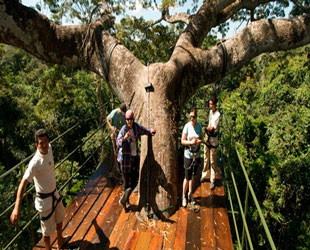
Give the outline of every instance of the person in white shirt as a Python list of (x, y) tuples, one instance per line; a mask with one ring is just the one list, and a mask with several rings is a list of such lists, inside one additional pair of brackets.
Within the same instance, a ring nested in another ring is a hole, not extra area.
[(181, 144), (185, 146), (184, 153), (184, 159), (185, 177), (183, 182), (182, 199), (182, 206), (186, 207), (187, 205), (186, 194), (187, 188), (189, 189), (188, 194), (188, 201), (193, 203), (193, 179), (196, 174), (199, 165), (200, 159), (200, 145), (202, 141), (203, 133), (201, 124), (197, 120), (197, 114), (196, 109), (192, 108), (190, 112), (190, 120), (184, 127), (182, 133)]
[(215, 176), (216, 174), (221, 176), (221, 172), (219, 168), (216, 166), (216, 149), (218, 145), (218, 137), (220, 118), (220, 113), (216, 108), (217, 102), (217, 98), (214, 96), (212, 96), (209, 101), (209, 107), (210, 111), (209, 116), (209, 121), (208, 125), (205, 129), (206, 135), (206, 140), (205, 142), (206, 144), (204, 148), (204, 167), (202, 173), (201, 182), (202, 182), (206, 179), (209, 168), (210, 162), (211, 162), (210, 184), (210, 188), (212, 191), (215, 187)]
[(20, 207), (23, 195), (28, 184), (34, 180), (35, 190), (36, 188), (35, 209), (39, 212), (43, 239), (46, 249), (51, 250), (50, 235), (54, 233), (56, 228), (57, 232), (58, 248), (62, 247), (65, 242), (65, 239), (62, 235), (62, 224), (65, 214), (63, 205), (58, 192), (56, 189), (56, 184), (53, 155), (51, 146), (49, 143), (49, 137), (45, 129), (40, 129), (35, 132), (35, 143), (37, 150), (35, 154), (31, 160), (19, 186), (17, 194), (15, 206), (10, 217), (11, 224), (17, 224), (20, 218)]

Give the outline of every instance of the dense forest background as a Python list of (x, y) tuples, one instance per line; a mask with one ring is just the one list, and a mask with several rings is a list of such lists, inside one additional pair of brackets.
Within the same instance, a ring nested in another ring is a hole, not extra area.
[[(227, 173), (233, 170), (244, 201), (246, 184), (235, 149), (236, 146), (240, 152), (277, 249), (310, 249), (310, 90), (309, 84), (310, 72), (310, 46), (290, 51), (263, 54), (238, 72), (212, 85), (200, 89), (183, 110), (183, 116), (180, 122), (180, 131), (187, 120), (186, 116), (190, 107), (198, 107), (198, 120), (205, 125), (208, 120), (208, 97), (215, 92), (219, 99), (218, 108), (222, 114), (219, 153), (221, 168)], [(52, 140), (76, 124), (77, 126), (52, 144), (56, 164), (63, 162), (57, 170), (57, 182), (60, 187), (105, 140), (108, 132), (104, 129), (98, 129), (104, 122), (104, 118), (119, 102), (109, 88), (107, 83), (94, 74), (75, 68), (68, 68), (57, 65), (47, 65), (21, 50), (0, 44), (0, 176), (35, 151), (33, 132), (44, 125), (50, 133)], [(132, 20), (124, 18), (117, 28), (116, 37), (143, 62), (166, 61), (170, 55), (170, 48), (184, 27), (182, 25), (153, 27), (147, 30), (143, 19)], [(28, 162), (26, 161), (8, 175), (0, 179), (0, 214), (0, 248), (5, 246), (35, 213), (31, 196), (23, 201), (23, 211), (19, 229), (8, 226), (11, 209), (7, 212), (3, 213), (14, 201), (18, 184)], [(108, 139), (102, 147), (64, 190), (66, 203), (70, 202), (72, 195), (82, 187), (86, 179), (110, 152), (110, 143)], [(247, 216), (249, 228), (255, 249), (268, 249), (268, 243), (252, 199), (250, 199)], [(33, 226), (28, 228), (15, 243), (15, 249), (23, 249), (27, 244), (30, 248), (38, 239), (39, 221), (35, 220)], [(211, 34), (204, 42), (205, 47), (213, 45), (218, 41)], [(79, 145), (83, 146), (68, 159), (64, 159)], [(99, 132), (84, 144), (89, 135), (93, 134), (97, 130)], [(236, 217), (241, 223), (241, 215)], [(229, 179), (229, 174), (223, 177)]]

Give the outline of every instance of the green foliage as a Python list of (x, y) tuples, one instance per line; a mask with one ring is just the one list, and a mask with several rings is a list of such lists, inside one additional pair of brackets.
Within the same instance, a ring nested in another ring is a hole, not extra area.
[[(230, 157), (226, 159), (227, 164), (226, 168), (234, 171), (242, 197), (246, 194), (244, 188), (246, 184), (233, 148), (236, 143), (241, 155), (272, 235), (278, 249), (309, 249), (309, 233), (310, 227), (309, 220), (310, 203), (309, 198), (310, 180), (309, 159), (310, 147), (309, 143), (310, 135), (309, 79), (308, 52), (309, 48), (305, 47), (294, 51), (266, 54), (251, 62), (249, 66), (241, 70), (244, 74), (227, 77), (223, 82), (235, 82), (232, 86), (231, 91), (221, 91), (220, 98), (220, 109), (222, 116), (220, 155), (224, 156), (222, 150), (230, 152)], [(268, 249), (268, 243), (254, 205), (251, 200), (248, 215), (250, 232), (254, 232), (252, 238), (255, 249)], [(239, 83), (234, 81), (238, 80), (239, 75)]]
[(172, 52), (176, 42), (176, 40), (179, 35), (183, 30), (183, 25), (177, 25), (170, 27), (166, 26), (158, 25), (151, 27), (147, 26), (151, 23), (145, 21), (143, 18), (138, 18), (126, 16), (127, 17), (122, 19), (120, 24), (116, 26), (116, 36), (122, 43), (126, 47), (138, 58), (146, 64), (148, 62), (167, 62)]

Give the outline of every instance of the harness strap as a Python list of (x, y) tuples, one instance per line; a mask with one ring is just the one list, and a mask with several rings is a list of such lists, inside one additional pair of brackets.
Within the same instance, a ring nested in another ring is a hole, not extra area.
[(106, 61), (104, 61), (103, 51), (102, 47), (99, 47), (100, 60), (104, 73), (105, 77), (107, 82), (109, 82), (109, 68), (110, 58), (112, 53), (114, 49), (118, 44), (118, 42), (113, 42), (110, 46), (108, 50), (107, 55)]
[(210, 141), (210, 137), (217, 137), (218, 133), (217, 132), (211, 133), (208, 131), (206, 131), (208, 136), (208, 138), (206, 142), (205, 141), (205, 145), (209, 148), (216, 148), (219, 146), (217, 145), (215, 146), (211, 145), (209, 139)]
[[(56, 189), (53, 192), (49, 193), (36, 193), (36, 197), (43, 199), (45, 199), (49, 197), (52, 197), (52, 211), (46, 216), (40, 216), (40, 218), (42, 221), (46, 221), (47, 220), (51, 217), (54, 212), (56, 207), (57, 207), (58, 203), (62, 200), (61, 196), (58, 200), (55, 195)], [(57, 201), (56, 203), (55, 205), (55, 201)]]
[(221, 41), (217, 44), (217, 45), (221, 47), (223, 55), (223, 60), (222, 75), (223, 77), (226, 73), (227, 69), (227, 50), (225, 44), (224, 45), (225, 40)]

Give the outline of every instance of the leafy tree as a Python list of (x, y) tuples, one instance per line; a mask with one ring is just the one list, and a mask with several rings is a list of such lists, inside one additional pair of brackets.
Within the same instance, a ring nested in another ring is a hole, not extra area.
[[(157, 177), (151, 184), (150, 204), (153, 209), (164, 209), (176, 203), (177, 165), (177, 130), (182, 110), (188, 100), (200, 87), (213, 83), (238, 70), (252, 59), (262, 53), (296, 48), (309, 43), (309, 15), (301, 15), (294, 18), (284, 19), (274, 18), (283, 15), (283, 7), (287, 6), (288, 1), (248, 0), (239, 1), (221, 0), (204, 1), (191, 16), (187, 13), (171, 15), (166, 7), (173, 3), (166, 1), (162, 13), (160, 21), (175, 22), (183, 22), (184, 30), (178, 37), (172, 52), (167, 52), (161, 56), (171, 55), (166, 62), (154, 63), (147, 67), (123, 45), (119, 43), (113, 34), (114, 20), (112, 13), (120, 13), (126, 9), (123, 1), (103, 2), (103, 16), (87, 25), (66, 26), (58, 25), (34, 10), (21, 5), (18, 1), (1, 0), (0, 4), (5, 7), (1, 9), (0, 34), (0, 41), (22, 48), (39, 58), (48, 62), (83, 68), (95, 72), (105, 79), (121, 101), (125, 102), (135, 111), (137, 120), (144, 124), (148, 124), (157, 128), (158, 134), (153, 138), (152, 145), (147, 145), (147, 139), (142, 140), (142, 166), (148, 153), (147, 148), (154, 150), (154, 158), (149, 162), (159, 168), (152, 168), (153, 175)], [(228, 40), (222, 45), (214, 46), (208, 49), (201, 49), (201, 45), (209, 32), (215, 27), (225, 27), (225, 22), (232, 18), (244, 15), (252, 20), (247, 27)], [(155, 91), (147, 95), (144, 86), (151, 82)], [(62, 1), (47, 1), (50, 6), (54, 6), (56, 11)], [(142, 193), (140, 201), (140, 206), (145, 206), (146, 195)], [(98, 1), (86, 1), (83, 6), (88, 9), (91, 3), (98, 4)], [(147, 120), (147, 109), (152, 111), (150, 121)], [(150, 6), (153, 1), (144, 1), (143, 6)], [(163, 216), (169, 216), (175, 209), (170, 209)], [(238, 123), (248, 122), (239, 117)], [(193, 1), (193, 11), (197, 5), (197, 1)], [(168, 183), (159, 188), (158, 183)], [(89, 15), (89, 11), (79, 13)], [(65, 1), (72, 4), (76, 1)], [(150, 94), (149, 107), (147, 101)], [(151, 192), (158, 189), (160, 192)], [(249, 122), (249, 132), (251, 127)]]

